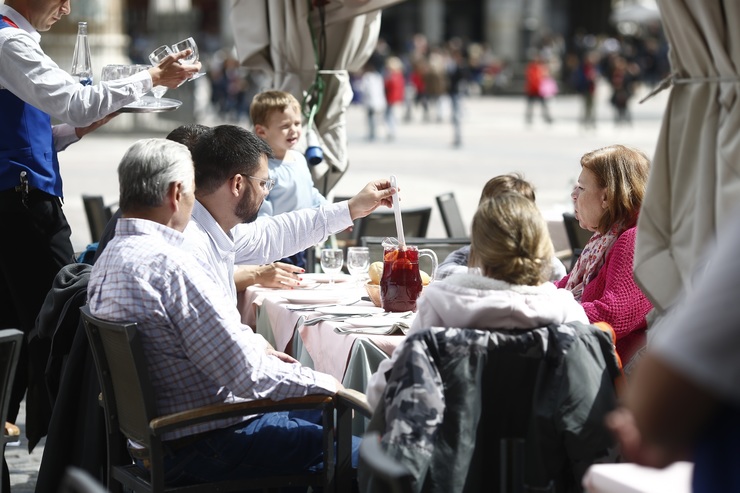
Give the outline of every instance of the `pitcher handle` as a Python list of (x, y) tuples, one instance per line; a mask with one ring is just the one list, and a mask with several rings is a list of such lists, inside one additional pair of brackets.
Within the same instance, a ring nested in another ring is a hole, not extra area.
[(436, 272), (438, 265), (438, 259), (436, 254), (433, 250), (429, 249), (419, 249), (419, 257), (425, 255), (430, 257), (432, 261), (432, 271), (430, 274), (430, 284), (435, 279)]

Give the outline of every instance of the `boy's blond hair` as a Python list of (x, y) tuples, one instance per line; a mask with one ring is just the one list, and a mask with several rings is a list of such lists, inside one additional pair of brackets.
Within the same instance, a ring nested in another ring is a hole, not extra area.
[(297, 99), (290, 93), (284, 91), (274, 90), (269, 90), (259, 93), (254, 97), (250, 106), (250, 117), (253, 125), (266, 125), (270, 113), (274, 111), (283, 111), (288, 107), (293, 105), (300, 114), (301, 106)]

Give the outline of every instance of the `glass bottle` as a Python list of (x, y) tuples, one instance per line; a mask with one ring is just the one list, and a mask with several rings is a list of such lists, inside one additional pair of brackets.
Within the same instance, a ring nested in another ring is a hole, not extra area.
[(93, 78), (91, 60), (91, 55), (87, 31), (87, 22), (82, 21), (78, 23), (78, 30), (73, 57), (71, 75), (79, 78), (79, 82), (84, 85), (91, 85), (93, 82)]

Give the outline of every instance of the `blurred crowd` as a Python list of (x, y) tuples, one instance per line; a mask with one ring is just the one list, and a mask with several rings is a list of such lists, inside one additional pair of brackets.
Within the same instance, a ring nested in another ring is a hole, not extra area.
[[(531, 122), (532, 105), (541, 101), (543, 117), (550, 124), (554, 119), (547, 109), (547, 100), (559, 94), (579, 94), (583, 100), (582, 124), (587, 128), (595, 126), (594, 97), (597, 87), (608, 87), (615, 125), (631, 124), (630, 108), (635, 94), (641, 84), (649, 88), (668, 75), (667, 44), (658, 23), (644, 26), (634, 35), (601, 35), (579, 32), (568, 42), (558, 34), (542, 33), (534, 37), (525, 62), (508, 60), (498, 56), (486, 44), (466, 41), (456, 37), (438, 45), (432, 45), (423, 34), (415, 34), (405, 46), (393, 47), (381, 37), (373, 54), (361, 71), (351, 74), (355, 103), (363, 105), (367, 113), (367, 139), (396, 139), (397, 123), (417, 119), (430, 122), (451, 121), (453, 130), (453, 146), (461, 145), (461, 97), (469, 95), (524, 94), (527, 101), (526, 119)], [(249, 123), (249, 103), (255, 94), (269, 85), (260, 72), (250, 71), (241, 66), (233, 49), (203, 50), (202, 58), (209, 75), (209, 111), (223, 121)]]

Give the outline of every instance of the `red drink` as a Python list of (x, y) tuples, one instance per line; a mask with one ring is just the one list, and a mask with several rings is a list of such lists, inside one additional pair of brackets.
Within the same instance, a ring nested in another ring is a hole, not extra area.
[(384, 265), (383, 274), (380, 281), (381, 299), (382, 306), (385, 311), (394, 312), (417, 311), (416, 301), (422, 290), (422, 282), (419, 271), (418, 263), (419, 251), (414, 247), (407, 247), (403, 249), (385, 249), (384, 254)]

